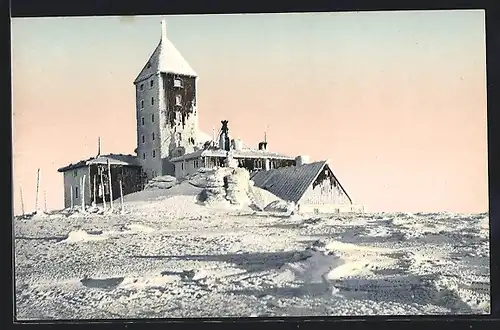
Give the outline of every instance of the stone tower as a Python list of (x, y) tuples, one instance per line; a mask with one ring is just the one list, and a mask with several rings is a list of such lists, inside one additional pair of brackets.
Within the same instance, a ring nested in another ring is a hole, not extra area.
[(137, 143), (137, 153), (148, 179), (161, 175), (174, 175), (174, 168), (169, 158), (176, 157), (194, 151), (197, 142), (198, 129), (197, 98), (197, 74), (167, 37), (166, 28), (166, 22), (162, 20), (160, 42), (134, 82), (136, 93)]

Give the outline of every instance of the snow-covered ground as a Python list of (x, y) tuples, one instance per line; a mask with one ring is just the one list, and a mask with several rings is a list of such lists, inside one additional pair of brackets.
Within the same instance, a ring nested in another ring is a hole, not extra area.
[(490, 313), (488, 214), (463, 215), (442, 213), (432, 214), (364, 214), (317, 216), (290, 215), (217, 205), (205, 206), (196, 201), (200, 188), (180, 189), (174, 187), (166, 194), (160, 190), (145, 191), (127, 197), (125, 214), (68, 214), (36, 215), (31, 219), (15, 219), (15, 274), (17, 319), (151, 318), (346, 315), (473, 314)]

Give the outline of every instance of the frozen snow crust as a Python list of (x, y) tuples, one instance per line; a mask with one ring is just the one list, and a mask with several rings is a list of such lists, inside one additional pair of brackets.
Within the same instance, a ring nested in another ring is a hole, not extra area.
[(60, 319), (282, 316), (345, 315), (489, 314), (489, 267), (488, 214), (406, 213), (352, 214), (329, 216), (301, 216), (292, 213), (294, 207), (253, 186), (244, 172), (227, 169), (222, 171), (204, 171), (181, 182), (171, 178), (158, 179), (141, 192), (125, 196), (125, 212), (120, 212), (118, 201), (113, 212), (100, 208), (43, 213), (15, 221), (15, 274), (17, 319)]

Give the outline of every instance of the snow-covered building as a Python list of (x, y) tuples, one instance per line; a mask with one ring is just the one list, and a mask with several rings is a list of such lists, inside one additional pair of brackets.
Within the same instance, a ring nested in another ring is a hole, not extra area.
[(299, 212), (310, 213), (321, 213), (358, 212), (363, 211), (362, 206), (354, 204), (348, 194), (334, 174), (327, 160), (310, 163), (302, 163), (303, 159), (297, 158), (298, 164), (294, 166), (255, 172), (251, 177), (256, 187), (264, 189), (272, 193), (283, 200), (294, 202), (297, 206)]
[[(66, 208), (75, 205), (81, 205), (82, 201), (85, 205), (89, 205), (93, 203), (101, 203), (104, 197), (107, 202), (112, 196), (115, 200), (120, 197), (120, 183), (121, 183), (123, 195), (135, 192), (143, 188), (144, 180), (142, 174), (141, 165), (135, 156), (131, 155), (115, 154), (108, 155), (100, 155), (68, 165), (58, 169), (64, 176), (64, 204)], [(108, 178), (111, 173), (111, 180)]]
[(173, 158), (169, 161), (175, 165), (175, 177), (179, 179), (185, 177), (198, 171), (199, 168), (210, 168), (227, 166), (228, 159), (232, 160), (236, 166), (246, 168), (251, 173), (262, 170), (267, 170), (296, 165), (296, 158), (267, 150), (267, 141), (259, 143), (258, 148), (254, 149), (246, 147), (240, 139), (231, 139), (229, 135), (228, 121), (223, 119), (221, 129), (218, 138), (213, 138), (204, 145), (202, 149)]
[(166, 23), (162, 20), (160, 41), (150, 57), (134, 81), (136, 92), (137, 144), (136, 152), (143, 169), (149, 179), (161, 175), (174, 175), (174, 167), (170, 160), (170, 158), (194, 151), (196, 146), (206, 141), (203, 134), (198, 131), (197, 96), (197, 74), (167, 37)]
[[(211, 136), (200, 131), (198, 125), (197, 91), (198, 75), (167, 37), (166, 23), (162, 20), (160, 41), (134, 81), (136, 100), (136, 127), (137, 141), (136, 156), (128, 155), (108, 155), (91, 158), (61, 168), (57, 171), (64, 173), (65, 207), (80, 203), (82, 198), (86, 204), (117, 198), (119, 194), (120, 180), (123, 184), (123, 193), (127, 194), (142, 189), (146, 181), (158, 176), (171, 175), (181, 179), (201, 169), (223, 166), (234, 166), (246, 168), (250, 173), (256, 185), (273, 193), (283, 199), (297, 203), (302, 209), (340, 211), (354, 208), (351, 200), (336, 178), (326, 162), (308, 163), (304, 156), (294, 157), (269, 151), (267, 147), (267, 139), (259, 143), (257, 148), (249, 148), (239, 139), (229, 137), (227, 120), (223, 120), (220, 132)], [(105, 170), (109, 162), (111, 171)], [(112, 180), (107, 177), (110, 171)]]

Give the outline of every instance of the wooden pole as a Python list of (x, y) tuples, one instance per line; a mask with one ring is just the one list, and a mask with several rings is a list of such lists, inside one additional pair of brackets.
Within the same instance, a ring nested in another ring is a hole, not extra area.
[(22, 187), (20, 187), (20, 191), (21, 205), (22, 214), (24, 217), (25, 213), (24, 204), (23, 194)]
[(44, 211), (46, 214), (47, 210), (47, 203), (46, 196), (46, 192), (44, 189)]
[(36, 193), (35, 208), (35, 212), (38, 212), (38, 207), (39, 191), (40, 175), (40, 169), (38, 169), (37, 172), (37, 178)]
[(124, 205), (123, 194), (122, 181), (120, 178), (119, 182), (120, 186), (120, 192), (121, 208), (122, 213), (124, 210)]
[(97, 182), (96, 182), (97, 177), (98, 176), (94, 175), (93, 180), (93, 202), (95, 206), (96, 204), (96, 198), (97, 186)]
[(105, 210), (106, 208), (105, 191), (104, 188), (104, 181), (103, 177), (102, 168), (99, 167), (100, 177), (100, 184), (102, 193), (103, 201), (103, 206)]
[(112, 185), (111, 168), (110, 163), (108, 158), (107, 162), (108, 178), (109, 186), (110, 200), (110, 207), (112, 211), (113, 209), (113, 202)]
[(70, 206), (72, 210), (74, 206), (74, 204), (73, 188), (73, 187), (74, 186), (70, 186)]
[(86, 175), (83, 175), (83, 177), (81, 181), (81, 205), (82, 211), (85, 211), (85, 183)]

